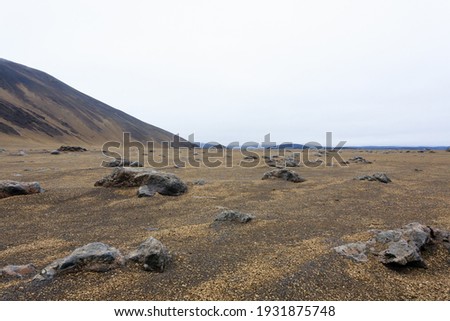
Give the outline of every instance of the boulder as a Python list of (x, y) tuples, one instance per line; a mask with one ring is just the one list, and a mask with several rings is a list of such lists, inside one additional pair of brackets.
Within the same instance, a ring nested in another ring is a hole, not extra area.
[(116, 159), (114, 160), (103, 164), (103, 167), (125, 167), (130, 166), (131, 162), (129, 160), (125, 159)]
[(392, 182), (390, 178), (384, 173), (376, 173), (372, 175), (367, 175), (359, 176), (356, 178), (354, 179), (361, 180), (374, 181), (378, 181), (384, 183), (388, 183)]
[(58, 155), (62, 153), (58, 150), (54, 150), (49, 153), (52, 155)]
[(222, 212), (218, 214), (214, 221), (217, 222), (222, 222), (226, 221), (243, 223), (247, 223), (252, 220), (254, 216), (236, 211), (232, 210), (223, 210)]
[(10, 277), (17, 278), (22, 278), (25, 276), (32, 275), (36, 273), (36, 267), (32, 264), (28, 264), (26, 265), (10, 265), (3, 267), (5, 268), (0, 269), (0, 278), (6, 278)]
[(88, 149), (78, 146), (64, 146), (64, 145), (57, 149), (61, 152), (86, 152), (87, 150)]
[(58, 151), (63, 152), (82, 152), (87, 151), (87, 149), (79, 146), (64, 146), (64, 145), (60, 147), (59, 146)]
[(349, 159), (348, 162), (351, 163), (357, 163), (370, 164), (373, 162), (368, 161), (364, 158), (361, 156), (356, 156), (354, 157)]
[(162, 195), (177, 196), (184, 194), (188, 189), (187, 185), (175, 175), (170, 173), (158, 172), (153, 170), (134, 168), (124, 168), (120, 167), (115, 169), (111, 174), (96, 182), (94, 186), (113, 187), (136, 187), (140, 186), (138, 193), (138, 197), (153, 196), (156, 192)]
[(105, 272), (123, 266), (124, 262), (124, 259), (121, 253), (115, 248), (99, 242), (95, 242), (76, 249), (68, 256), (64, 258), (56, 260), (44, 268), (34, 279), (35, 280), (40, 281), (53, 279), (58, 274), (84, 271), (101, 272)]
[(141, 264), (143, 269), (146, 271), (150, 271), (163, 272), (170, 260), (169, 252), (165, 246), (158, 240), (152, 237), (150, 237), (138, 246), (139, 247), (128, 255), (125, 260)]
[(426, 264), (421, 255), (421, 252), (428, 247), (438, 244), (443, 244), (450, 252), (449, 242), (450, 232), (434, 229), (416, 222), (414, 222), (397, 229), (381, 231), (371, 231), (375, 236), (366, 242), (351, 243), (333, 248), (337, 253), (353, 259), (360, 262), (364, 262), (368, 260), (368, 254), (371, 254), (379, 260), (382, 264), (388, 265), (426, 267)]
[(44, 191), (38, 182), (20, 182), (8, 180), (0, 180), (0, 199), (12, 196), (21, 195), (25, 195), (39, 193), (45, 192)]
[(291, 170), (285, 169), (274, 169), (263, 174), (262, 180), (270, 179), (274, 179), (276, 178), (296, 183), (305, 181), (305, 179), (301, 177), (295, 172)]
[(183, 194), (187, 192), (188, 188), (186, 184), (175, 175), (170, 173), (156, 172), (149, 175), (148, 179), (145, 180), (142, 187), (144, 186), (150, 193), (155, 194), (156, 192), (162, 195), (173, 196), (178, 196)]
[(148, 180), (151, 174), (156, 173), (156, 171), (152, 170), (136, 168), (125, 168), (119, 167), (115, 168), (111, 174), (101, 179), (95, 183), (95, 186), (112, 187), (136, 187), (141, 186), (144, 182)]

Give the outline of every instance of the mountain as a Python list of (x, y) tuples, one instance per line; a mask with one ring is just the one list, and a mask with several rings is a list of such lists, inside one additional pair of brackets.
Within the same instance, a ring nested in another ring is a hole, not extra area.
[(123, 112), (82, 93), (53, 77), (41, 71), (24, 66), (4, 59), (0, 59), (0, 142), (23, 142), (27, 141), (38, 143), (66, 143), (90, 145), (98, 145), (113, 140), (122, 141), (122, 132), (130, 132), (132, 140), (145, 141), (152, 140), (157, 143), (164, 141), (172, 141), (174, 134), (139, 120)]

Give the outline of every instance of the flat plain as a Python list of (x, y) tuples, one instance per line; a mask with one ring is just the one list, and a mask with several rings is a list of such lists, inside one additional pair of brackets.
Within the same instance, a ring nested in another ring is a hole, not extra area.
[[(166, 245), (172, 255), (172, 262), (164, 273), (147, 272), (137, 268), (126, 267), (103, 273), (85, 272), (64, 274), (45, 284), (37, 284), (30, 279), (0, 278), (0, 300), (450, 300), (450, 254), (443, 248), (423, 253), (428, 268), (407, 267), (396, 269), (387, 267), (375, 260), (359, 263), (338, 255), (332, 248), (350, 242), (365, 241), (370, 238), (369, 230), (398, 228), (412, 221), (450, 231), (450, 153), (445, 151), (426, 152), (345, 150), (341, 155), (345, 160), (358, 155), (370, 160), (372, 164), (357, 164), (291, 168), (307, 180), (299, 184), (279, 180), (261, 180), (262, 175), (271, 168), (262, 163), (249, 169), (237, 165), (243, 159), (237, 151), (233, 151), (233, 167), (201, 168), (169, 166), (158, 170), (173, 173), (189, 184), (188, 193), (178, 197), (157, 195), (149, 198), (137, 198), (135, 188), (112, 188), (94, 187), (95, 182), (111, 172), (112, 168), (101, 168), (100, 163), (105, 159), (99, 148), (89, 148), (87, 152), (50, 155), (49, 149), (26, 149), (26, 156), (12, 156), (7, 152), (0, 153), (0, 178), (21, 181), (39, 181), (45, 193), (0, 199), (0, 268), (9, 264), (34, 264), (39, 270), (54, 260), (69, 255), (74, 249), (91, 242), (102, 242), (126, 252), (134, 248), (148, 237), (153, 236)], [(223, 208), (236, 210), (254, 215), (255, 219), (246, 224), (210, 224)], [(384, 171), (392, 180), (390, 184), (353, 180), (358, 176)], [(199, 179), (204, 179), (205, 185), (192, 184)]]

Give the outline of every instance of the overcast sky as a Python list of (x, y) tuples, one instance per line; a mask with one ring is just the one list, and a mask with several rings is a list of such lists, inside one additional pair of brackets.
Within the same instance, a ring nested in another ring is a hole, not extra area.
[(271, 133), (272, 141), (319, 142), (325, 144), (325, 132), (331, 131), (335, 140), (347, 140), (349, 145), (450, 145), (450, 1), (381, 0), (373, 1), (318, 0), (298, 1), (212, 1), (110, 1), (12, 1), (0, 0), (0, 57), (45, 71), (81, 91), (147, 122), (185, 137), (194, 132), (197, 141), (216, 141), (227, 144), (233, 141), (262, 141), (265, 134)]

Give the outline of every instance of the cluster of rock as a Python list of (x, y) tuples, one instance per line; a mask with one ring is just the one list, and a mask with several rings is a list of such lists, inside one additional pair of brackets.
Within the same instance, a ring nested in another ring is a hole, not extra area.
[(267, 172), (263, 174), (262, 180), (271, 179), (280, 179), (296, 183), (307, 181), (305, 179), (301, 177), (295, 172), (294, 171), (283, 168), (280, 169), (275, 169)]
[(435, 246), (441, 243), (450, 253), (450, 232), (440, 230), (414, 222), (398, 229), (382, 231), (370, 231), (375, 235), (371, 239), (365, 242), (361, 242), (351, 243), (333, 248), (338, 253), (359, 262), (367, 262), (370, 256), (374, 257), (382, 263), (386, 265), (396, 265), (403, 266), (407, 265), (421, 267), (426, 267), (426, 264), (422, 257), (421, 252), (428, 247)]
[(109, 162), (105, 162), (101, 165), (104, 167), (143, 167), (143, 164), (137, 161), (133, 161), (133, 162), (126, 159), (116, 159), (114, 160)]
[(0, 180), (0, 199), (12, 196), (21, 195), (25, 195), (39, 193), (45, 192), (38, 182), (20, 182), (8, 180)]
[(355, 179), (359, 180), (376, 181), (384, 183), (388, 183), (392, 182), (390, 178), (384, 173), (376, 173), (372, 175), (365, 175), (356, 177)]
[(119, 167), (114, 169), (112, 173), (96, 182), (94, 186), (113, 187), (139, 187), (138, 193), (138, 197), (150, 197), (158, 193), (162, 195), (175, 196), (181, 195), (187, 192), (188, 188), (186, 184), (175, 175), (170, 173), (158, 172), (153, 170), (138, 168), (129, 168)]
[(87, 151), (87, 149), (79, 146), (65, 146), (63, 145), (57, 149), (57, 151), (62, 152), (83, 152)]
[(366, 159), (361, 156), (356, 156), (354, 157), (349, 159), (347, 163), (356, 163), (369, 164), (373, 163), (371, 161), (367, 161)]
[(61, 274), (88, 271), (93, 272), (105, 272), (122, 267), (126, 265), (137, 264), (145, 271), (163, 272), (166, 268), (170, 260), (170, 256), (166, 247), (157, 239), (150, 237), (138, 246), (138, 248), (125, 256), (117, 249), (103, 243), (98, 242), (90, 243), (82, 247), (76, 249), (68, 256), (54, 261), (41, 270), (33, 279), (35, 281), (42, 281), (51, 280), (56, 276)]

